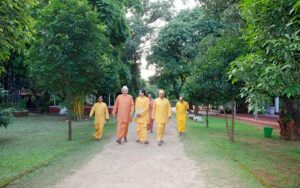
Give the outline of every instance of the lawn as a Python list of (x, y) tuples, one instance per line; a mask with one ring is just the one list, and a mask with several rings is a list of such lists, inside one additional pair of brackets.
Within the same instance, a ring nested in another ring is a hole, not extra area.
[[(292, 141), (281, 141), (277, 130), (273, 132), (273, 138), (263, 138), (263, 128), (258, 127), (240, 122), (236, 122), (236, 135), (234, 144), (229, 144), (223, 119), (211, 117), (209, 119), (210, 124), (208, 129), (203, 123), (198, 123), (188, 120), (188, 128), (187, 135), (181, 139), (184, 143), (187, 152), (192, 158), (196, 159), (203, 170), (201, 174), (208, 179), (210, 184), (222, 187), (222, 183), (228, 180), (235, 187), (241, 187), (238, 183), (246, 184), (246, 187), (278, 187), (293, 188), (300, 187), (300, 143)], [(237, 180), (232, 181), (232, 177), (236, 177)]]
[[(53, 168), (58, 168), (62, 171), (61, 167), (69, 168), (73, 168), (74, 164), (65, 160), (77, 160), (79, 164), (83, 156), (86, 157), (94, 152), (101, 150), (104, 142), (112, 136), (115, 128), (114, 121), (111, 122), (106, 125), (103, 141), (99, 142), (93, 140), (92, 135), (94, 130), (92, 122), (88, 121), (74, 122), (73, 125), (73, 141), (67, 141), (67, 124), (64, 120), (64, 117), (50, 116), (43, 116), (35, 115), (29, 117), (16, 119), (8, 127), (6, 131), (3, 127), (0, 130), (0, 187), (4, 186), (22, 177), (29, 176), (43, 167), (53, 166)], [(22, 182), (23, 186), (27, 182)], [(52, 169), (47, 169), (48, 171)]]

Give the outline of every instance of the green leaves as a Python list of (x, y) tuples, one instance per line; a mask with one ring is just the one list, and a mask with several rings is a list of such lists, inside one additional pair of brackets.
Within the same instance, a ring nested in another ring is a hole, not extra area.
[(34, 2), (30, 0), (1, 0), (0, 3), (0, 45), (0, 61), (4, 61), (8, 59), (12, 51), (13, 52), (20, 52), (24, 49), (26, 44), (28, 44), (32, 37), (32, 31), (33, 21), (30, 14), (30, 7)]
[(250, 98), (253, 98), (253, 92), (257, 96), (284, 96), (289, 98), (294, 97), (299, 97), (300, 68), (299, 61), (300, 53), (299, 26), (299, 16), (296, 8), (298, 1), (294, 0), (290, 0), (286, 1), (282, 0), (274, 2), (268, 1), (243, 0), (240, 5), (242, 15), (247, 24), (242, 36), (248, 43), (254, 53), (249, 54), (241, 57), (231, 64), (231, 69), (229, 73), (230, 77), (235, 81), (239, 80), (245, 82), (245, 87), (243, 91), (248, 91), (242, 95), (249, 97), (247, 101), (251, 102)]
[(176, 96), (180, 95), (181, 89), (190, 73), (191, 69), (191, 63), (197, 54), (197, 46), (200, 41), (208, 35), (212, 34), (217, 36), (220, 29), (224, 27), (221, 22), (211, 19), (204, 18), (204, 10), (200, 8), (196, 8), (192, 10), (183, 11), (160, 31), (159, 35), (151, 49), (152, 53), (147, 59), (149, 64), (153, 65), (159, 70), (153, 79), (157, 83), (159, 87), (164, 87), (168, 84), (171, 95)]
[[(227, 74), (229, 67), (229, 63), (234, 60), (238, 57), (245, 52), (243, 41), (236, 36), (229, 33), (224, 33), (223, 37), (215, 37), (212, 35), (206, 37), (200, 42), (198, 47), (199, 51), (193, 63), (193, 68), (191, 74), (188, 78), (186, 83), (184, 87), (185, 94), (188, 99), (197, 104), (205, 104), (203, 105), (214, 104), (212, 105), (222, 104), (226, 103), (231, 100), (234, 95), (237, 95), (237, 88), (239, 88), (239, 84), (238, 79), (233, 85), (229, 80)], [(236, 68), (232, 68), (235, 73), (237, 70)]]
[(42, 10), (37, 21), (36, 28), (37, 31), (36, 40), (33, 44), (30, 51), (30, 61), (29, 66), (31, 75), (35, 78), (37, 83), (50, 91), (54, 93), (62, 93), (65, 97), (68, 92), (73, 96), (82, 96), (94, 92), (98, 85), (105, 82), (102, 78), (105, 73), (102, 68), (106, 66), (107, 59), (105, 54), (110, 53), (110, 51), (108, 39), (103, 31), (104, 24), (99, 23), (97, 12), (92, 10), (86, 0), (72, 0), (64, 1), (54, 0)]

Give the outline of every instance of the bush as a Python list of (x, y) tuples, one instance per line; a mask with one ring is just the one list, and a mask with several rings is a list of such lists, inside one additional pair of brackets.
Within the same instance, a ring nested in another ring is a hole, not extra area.
[(0, 110), (0, 127), (3, 126), (6, 128), (7, 128), (8, 124), (9, 124), (13, 117), (13, 113), (11, 113), (15, 110), (12, 108), (6, 108), (8, 109), (4, 109)]

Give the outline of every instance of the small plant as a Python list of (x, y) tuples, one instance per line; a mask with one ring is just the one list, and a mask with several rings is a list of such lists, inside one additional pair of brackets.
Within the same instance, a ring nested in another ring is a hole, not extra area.
[(8, 125), (13, 118), (13, 111), (14, 111), (16, 110), (12, 108), (8, 108), (6, 109), (1, 109), (0, 112), (0, 127), (4, 126), (6, 129)]

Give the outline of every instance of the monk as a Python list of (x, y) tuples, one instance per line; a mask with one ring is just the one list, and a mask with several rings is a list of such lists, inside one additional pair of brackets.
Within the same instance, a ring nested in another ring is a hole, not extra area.
[(144, 144), (149, 144), (149, 142), (147, 140), (147, 125), (149, 121), (149, 116), (148, 112), (149, 108), (149, 101), (148, 97), (145, 96), (145, 90), (140, 90), (139, 95), (139, 97), (137, 97), (135, 105), (135, 112), (136, 120), (137, 126), (136, 124), (137, 138), (138, 136), (137, 142)]
[(176, 111), (177, 127), (177, 131), (178, 131), (180, 136), (181, 136), (185, 133), (187, 125), (186, 126), (187, 116), (187, 111), (189, 108), (189, 107), (188, 103), (184, 101), (182, 96), (180, 96), (179, 100), (176, 105)]
[(121, 90), (123, 92), (117, 97), (112, 113), (115, 118), (117, 113), (117, 121), (118, 121), (116, 137), (117, 137), (117, 143), (121, 144), (122, 138), (124, 138), (124, 142), (125, 142), (129, 141), (127, 139), (129, 124), (131, 122), (132, 118), (131, 118), (134, 111), (134, 104), (132, 96), (128, 95), (128, 88), (127, 86), (123, 86)]
[(90, 121), (95, 113), (95, 119), (94, 124), (96, 132), (95, 131), (94, 137), (95, 139), (100, 141), (101, 137), (102, 139), (104, 125), (109, 118), (109, 114), (107, 106), (103, 101), (103, 97), (101, 96), (98, 97), (98, 102), (95, 103), (92, 108), (89, 115)]
[(151, 116), (152, 116), (153, 103), (154, 101), (152, 98), (151, 94), (148, 94), (149, 102), (149, 122), (147, 126), (147, 130), (151, 132), (152, 134), (153, 132), (153, 120)]
[(163, 143), (163, 139), (165, 132), (165, 128), (168, 121), (171, 117), (171, 106), (169, 100), (164, 97), (164, 92), (165, 91), (161, 90), (159, 92), (159, 98), (155, 99), (153, 106), (152, 114), (152, 118), (153, 118), (157, 126), (157, 137), (158, 145), (161, 146), (164, 142)]

